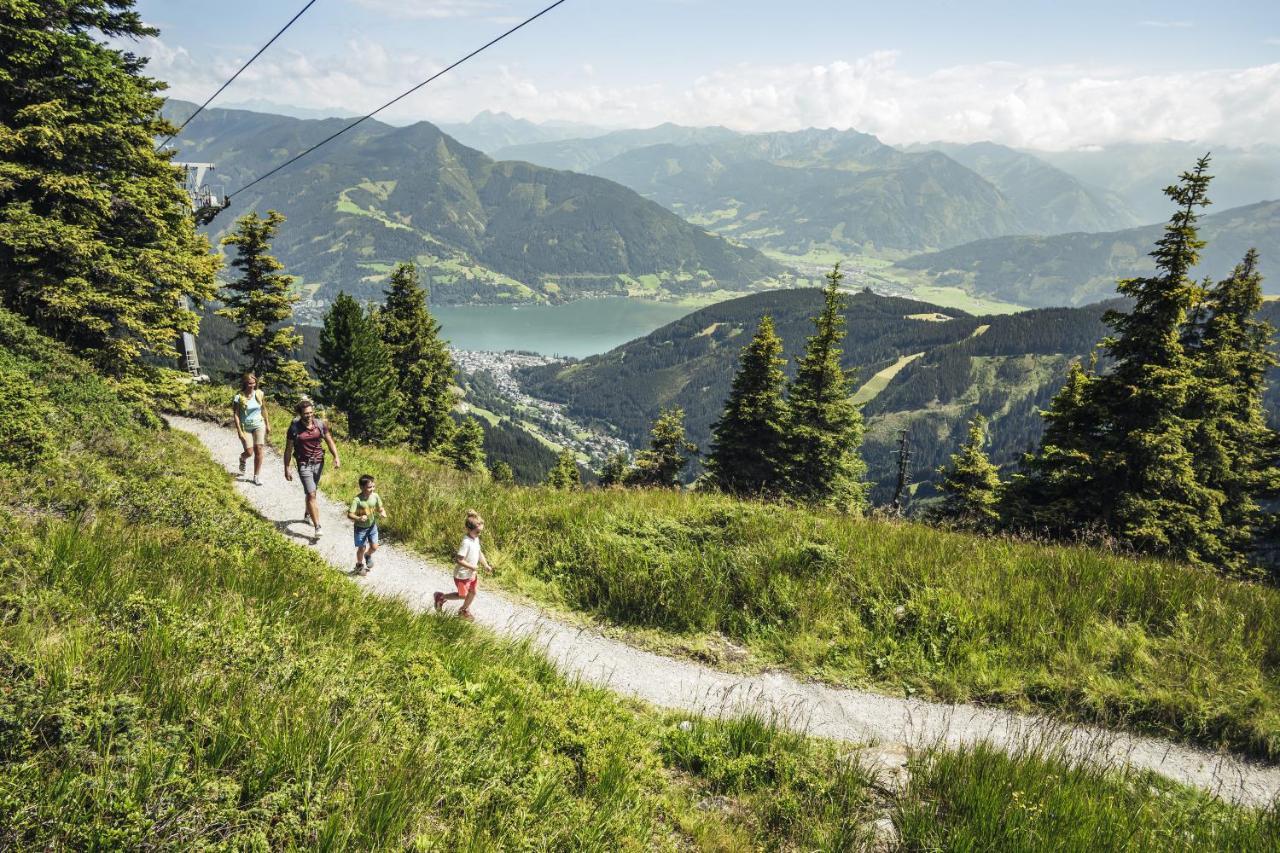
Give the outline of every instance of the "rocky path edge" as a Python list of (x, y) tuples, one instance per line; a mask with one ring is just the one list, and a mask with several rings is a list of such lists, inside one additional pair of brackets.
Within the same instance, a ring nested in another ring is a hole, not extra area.
[[(882, 766), (911, 747), (934, 746), (953, 748), (985, 742), (1011, 753), (1048, 744), (1065, 755), (1110, 767), (1149, 770), (1175, 782), (1204, 790), (1232, 803), (1260, 809), (1280, 799), (1280, 767), (1161, 740), (1078, 725), (1066, 725), (1047, 717), (965, 704), (945, 704), (807, 682), (781, 672), (747, 676), (724, 672), (684, 660), (667, 658), (569, 624), (483, 584), (474, 609), (477, 623), (502, 636), (532, 640), (565, 675), (664, 708), (711, 716), (754, 713), (810, 735), (877, 747), (879, 757), (870, 762)], [(350, 526), (341, 503), (321, 495), (323, 537), (313, 542), (310, 524), (303, 521), (303, 494), (297, 481), (284, 481), (280, 457), (269, 448), (260, 487), (238, 476), (234, 488), (285, 535), (314, 549), (332, 566), (349, 573), (354, 562)], [(352, 581), (371, 593), (399, 599), (418, 612), (433, 607), (433, 591), (451, 588), (451, 570), (393, 542), (379, 549), (375, 571)], [(233, 430), (205, 421), (170, 415), (170, 426), (195, 435), (216, 459), (234, 473), (240, 446)]]

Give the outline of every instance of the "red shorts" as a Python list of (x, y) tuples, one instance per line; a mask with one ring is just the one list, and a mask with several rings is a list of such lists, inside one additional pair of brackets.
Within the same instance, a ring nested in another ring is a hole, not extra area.
[(455, 578), (454, 581), (458, 595), (465, 597), (477, 588), (478, 574), (469, 579), (465, 580)]

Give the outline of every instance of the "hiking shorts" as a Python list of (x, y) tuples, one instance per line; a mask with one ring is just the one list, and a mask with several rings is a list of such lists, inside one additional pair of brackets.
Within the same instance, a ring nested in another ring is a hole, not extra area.
[(357, 549), (369, 545), (379, 545), (379, 533), (377, 523), (364, 527), (354, 526), (354, 545)]
[(253, 429), (243, 428), (246, 440), (244, 442), (246, 448), (251, 447), (262, 446), (266, 444), (266, 427), (263, 425)]
[(478, 574), (468, 579), (454, 579), (457, 594), (465, 598), (468, 594), (477, 588)]
[(298, 462), (297, 469), (305, 494), (309, 496), (317, 492), (320, 479), (323, 471), (324, 463), (323, 459), (316, 462)]

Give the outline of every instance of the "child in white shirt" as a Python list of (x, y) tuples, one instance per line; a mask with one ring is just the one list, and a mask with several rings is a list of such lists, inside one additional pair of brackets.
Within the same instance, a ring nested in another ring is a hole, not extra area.
[(482, 553), (480, 541), (480, 536), (484, 528), (484, 520), (476, 513), (470, 510), (466, 516), (465, 525), (466, 533), (455, 555), (454, 579), (456, 592), (450, 593), (437, 592), (433, 595), (436, 612), (442, 611), (444, 602), (451, 600), (462, 600), (463, 604), (457, 615), (469, 621), (475, 620), (469, 609), (476, 594), (478, 571), (482, 567), (491, 572), (492, 567)]

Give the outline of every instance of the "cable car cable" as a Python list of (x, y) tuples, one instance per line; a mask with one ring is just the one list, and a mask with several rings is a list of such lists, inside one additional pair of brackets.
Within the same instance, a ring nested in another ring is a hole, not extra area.
[(423, 81), (369, 113), (359, 118), (317, 143), (236, 190), (228, 195), (235, 196), (289, 166), (406, 97), (432, 82), (454, 68), (494, 45), (565, 2), (567, 0), (557, 0), (555, 2)]
[(298, 12), (265, 44), (227, 80), (202, 104), (178, 128), (175, 132), (157, 145), (157, 150), (179, 135), (192, 120), (201, 112), (246, 69), (316, 2), (316, 0), (309, 0), (303, 8)]

